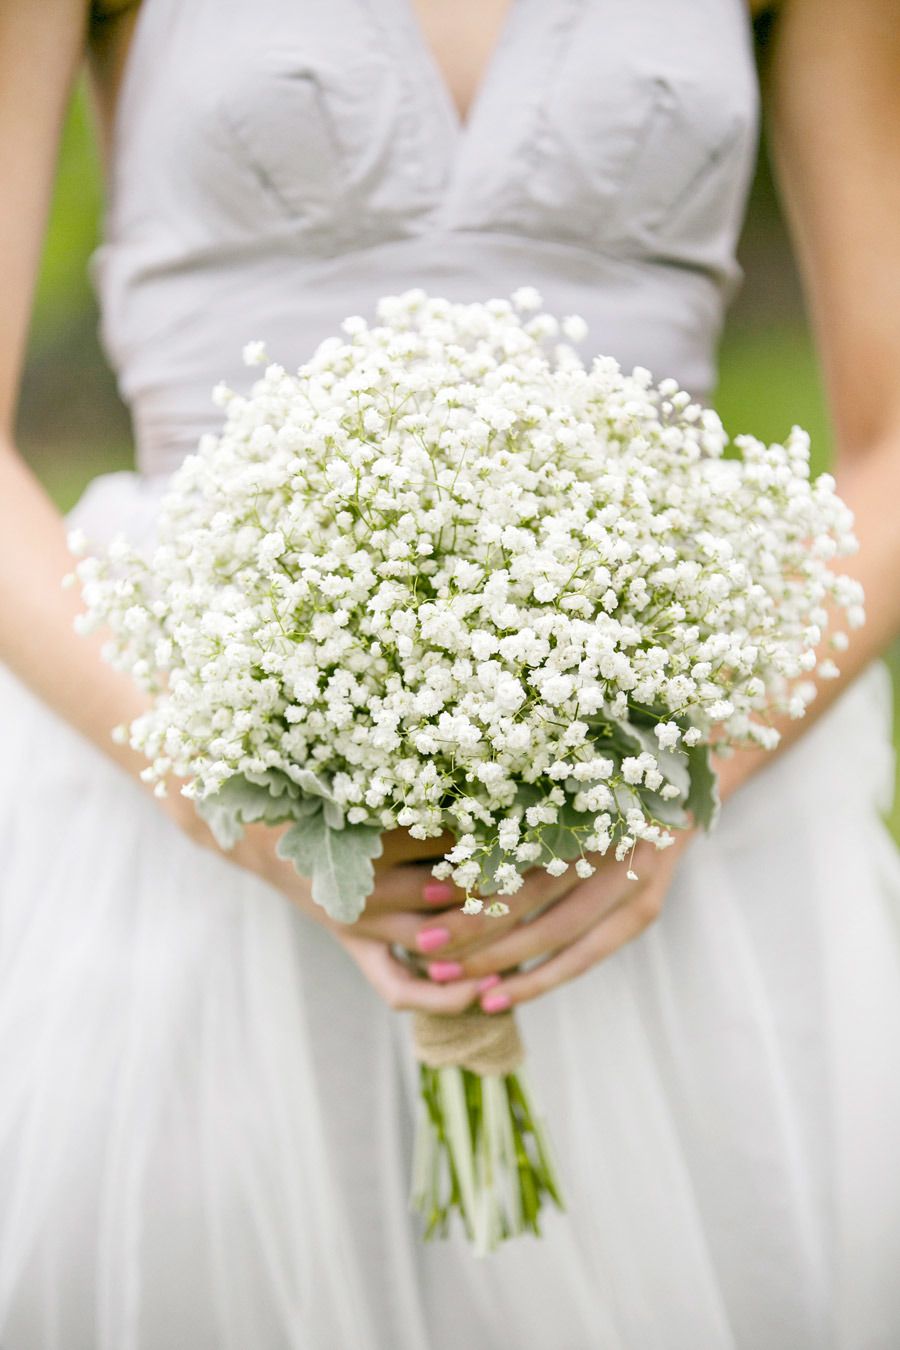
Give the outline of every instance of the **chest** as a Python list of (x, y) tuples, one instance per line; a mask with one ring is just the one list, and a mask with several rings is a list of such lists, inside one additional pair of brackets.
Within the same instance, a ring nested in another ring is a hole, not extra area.
[(438, 32), (427, 30), (413, 0), (246, 0), (142, 0), (125, 76), (114, 170), (120, 195), (133, 199), (162, 175), (190, 219), (217, 222), (239, 234), (270, 220), (316, 247), (338, 249), (434, 226), (532, 234), (589, 248), (624, 248), (719, 226), (738, 205), (755, 144), (757, 93), (745, 0), (519, 0), (491, 5), (493, 32), (455, 85)]

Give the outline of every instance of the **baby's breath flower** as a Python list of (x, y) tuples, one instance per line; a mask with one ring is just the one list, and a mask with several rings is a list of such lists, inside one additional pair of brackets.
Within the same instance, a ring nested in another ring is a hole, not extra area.
[(255, 366), (265, 364), (267, 357), (266, 350), (264, 342), (257, 340), (248, 342), (244, 347), (242, 354), (245, 365), (250, 366)]
[(588, 328), (584, 320), (579, 316), (572, 315), (563, 319), (562, 324), (562, 330), (567, 340), (573, 343), (581, 343), (586, 339), (588, 332)]
[[(731, 460), (720, 421), (669, 379), (655, 387), (646, 369), (625, 373), (608, 357), (583, 364), (530, 286), (508, 299), (462, 306), (415, 291), (379, 302), (377, 327), (353, 315), (296, 375), (270, 363), (260, 340), (243, 348), (247, 364), (266, 367), (247, 396), (218, 385), (213, 398), (225, 413), (222, 434), (205, 437), (172, 480), (152, 551), (146, 557), (120, 537), (102, 558), (83, 555), (77, 566), (86, 608), (78, 631), (112, 630), (107, 657), (153, 694), (153, 706), (130, 727), (131, 744), (148, 758), (147, 781), (160, 786), (173, 772), (188, 779), (185, 792), (201, 804), (233, 779), (268, 788), (285, 809), (314, 788), (342, 828), (407, 829), (418, 840), (453, 834), (455, 842), (432, 872), (466, 890), (514, 894), (528, 866), (592, 875), (585, 850), (628, 858), (639, 839), (661, 849), (673, 841), (657, 814), (672, 818), (712, 740), (723, 755), (738, 742), (774, 746), (773, 712), (802, 716), (812, 687), (803, 672), (837, 673), (820, 649), (833, 611), (844, 612), (829, 649), (838, 654), (864, 618), (862, 587), (834, 566), (854, 549), (850, 516), (827, 475), (810, 482), (808, 438), (796, 428), (782, 446), (739, 437)], [(467, 896), (465, 912), (499, 913), (505, 902)], [(569, 315), (560, 328), (570, 344), (585, 340), (583, 321)], [(84, 555), (87, 540), (74, 533), (69, 546)]]

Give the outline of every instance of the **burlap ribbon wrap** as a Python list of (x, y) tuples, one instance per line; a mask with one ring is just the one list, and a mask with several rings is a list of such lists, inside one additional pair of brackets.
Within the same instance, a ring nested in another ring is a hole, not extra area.
[(432, 1068), (461, 1067), (483, 1077), (492, 1075), (505, 1076), (515, 1072), (524, 1060), (524, 1049), (514, 1015), (510, 1012), (489, 1015), (476, 1010), (453, 1017), (420, 1013), (415, 1014), (413, 1028), (416, 1055), (420, 1062)]

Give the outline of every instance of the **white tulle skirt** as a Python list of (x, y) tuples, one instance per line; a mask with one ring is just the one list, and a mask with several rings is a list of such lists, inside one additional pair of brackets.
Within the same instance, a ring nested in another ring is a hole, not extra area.
[[(406, 1202), (416, 1092), (405, 1019), (385, 1009), (332, 939), (271, 890), (187, 841), (121, 773), (5, 676), (0, 687), (0, 1339), (3, 1350), (669, 1350), (890, 1350), (900, 1345), (900, 863), (878, 815), (891, 781), (886, 674), (874, 669), (794, 748), (729, 802), (716, 834), (690, 847), (661, 919), (638, 940), (576, 983), (522, 1011), (533, 1082), (545, 1104), (571, 1208), (548, 1217), (543, 1241), (526, 1239), (479, 1263), (460, 1239), (424, 1247)], [(98, 481), (76, 514), (94, 537), (125, 523), (138, 532), (151, 517), (157, 490), (128, 474)]]

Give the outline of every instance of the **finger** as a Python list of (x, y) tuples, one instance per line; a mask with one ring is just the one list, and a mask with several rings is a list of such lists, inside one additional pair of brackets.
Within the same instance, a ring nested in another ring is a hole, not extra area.
[[(512, 896), (500, 897), (511, 909), (506, 923), (498, 916), (464, 914), (446, 924), (450, 916), (442, 911), (461, 911), (466, 894), (448, 881), (437, 881), (428, 864), (404, 864), (376, 871), (376, 885), (367, 903), (368, 913), (402, 911), (441, 912), (441, 923), (450, 928), (450, 937), (447, 941), (447, 954), (473, 949), (497, 937), (497, 932), (566, 894), (581, 883), (572, 865), (561, 877), (551, 876), (543, 867), (533, 868), (526, 873), (522, 887)], [(598, 871), (617, 872), (622, 868), (611, 858), (589, 855)], [(393, 831), (382, 837), (386, 840), (405, 831)], [(443, 845), (441, 840), (433, 840), (424, 842)]]
[[(369, 912), (413, 910), (431, 913), (447, 910), (461, 913), (466, 893), (449, 881), (437, 881), (428, 864), (405, 864), (376, 873), (376, 884), (366, 905)], [(562, 878), (552, 878), (542, 869), (534, 869), (527, 874), (524, 885), (514, 897), (502, 897), (518, 915), (533, 909), (536, 903), (562, 893), (577, 881), (573, 870), (571, 880), (566, 873)], [(481, 915), (465, 914), (453, 926), (454, 938), (470, 940), (487, 926), (496, 923), (496, 919)]]
[[(437, 882), (424, 865), (405, 865), (388, 871), (378, 878), (363, 915), (356, 926), (362, 934), (390, 942), (398, 942), (412, 951), (431, 956), (440, 951), (441, 960), (451, 958), (455, 961), (494, 942), (518, 923), (530, 919), (541, 910), (584, 884), (572, 866), (561, 876), (552, 876), (542, 867), (529, 869), (519, 891), (508, 897), (500, 897), (510, 906), (507, 916), (463, 914), (464, 893), (449, 882)], [(597, 870), (590, 882), (594, 885), (625, 885), (626, 868), (613, 859), (592, 855)], [(402, 931), (380, 924), (379, 915), (402, 913), (428, 913), (417, 932), (404, 923)]]
[[(573, 941), (624, 899), (632, 898), (636, 884), (628, 878), (628, 868), (614, 862), (599, 868), (590, 879), (581, 880), (571, 868), (574, 885), (565, 873), (561, 878), (548, 877), (543, 889), (545, 903), (510, 924), (485, 927), (476, 940), (460, 946), (458, 956), (450, 944), (439, 952), (443, 962), (449, 956), (460, 966), (456, 976), (483, 976), (511, 969), (525, 961), (550, 954)], [(439, 970), (438, 978), (447, 978), (444, 968)], [(419, 950), (423, 938), (419, 934)], [(535, 899), (542, 893), (536, 890)]]
[(460, 1014), (472, 1006), (478, 995), (477, 982), (473, 980), (442, 986), (417, 976), (400, 962), (396, 960), (382, 943), (358, 939), (350, 939), (344, 944), (376, 991), (391, 1008), (398, 1011), (419, 1011), (448, 1015)]
[(481, 997), (481, 1008), (488, 1012), (500, 1012), (543, 995), (584, 973), (644, 931), (658, 915), (661, 907), (662, 895), (657, 887), (648, 885), (647, 891), (634, 901), (624, 901), (574, 942), (532, 969), (514, 974), (502, 980)]
[(352, 926), (352, 936), (380, 943), (387, 946), (396, 945), (404, 948), (412, 954), (426, 955), (428, 943), (424, 949), (417, 948), (417, 937), (423, 931), (423, 924), (438, 923), (439, 919), (431, 920), (414, 911), (405, 911), (374, 913), (364, 912)]
[[(438, 881), (432, 876), (430, 867), (419, 864), (409, 864), (391, 869), (379, 875), (358, 924), (371, 937), (387, 937), (387, 931), (378, 922), (378, 916), (401, 913), (417, 913), (430, 916), (421, 920), (422, 930), (439, 928), (444, 935), (443, 942), (449, 950), (468, 948), (495, 937), (499, 931), (541, 903), (547, 903), (574, 883), (566, 878), (552, 878), (542, 869), (535, 869), (516, 896), (509, 898), (511, 916), (494, 917), (461, 913), (466, 894), (450, 882)], [(389, 941), (399, 940), (412, 949), (425, 952), (436, 950), (434, 936), (420, 950), (413, 934), (410, 942), (398, 937), (391, 931)]]
[[(499, 937), (514, 928), (518, 921), (514, 916), (482, 920), (462, 913), (458, 908), (444, 911), (426, 919), (419, 913), (409, 911), (378, 914), (363, 914), (352, 927), (355, 935), (404, 948), (413, 957), (422, 973), (432, 972), (432, 977), (442, 981), (459, 978), (463, 972), (457, 952), (488, 944), (491, 950)], [(475, 928), (482, 935), (466, 942), (467, 934)], [(490, 963), (491, 970), (500, 968)]]
[(617, 906), (630, 900), (636, 883), (627, 880), (623, 872), (622, 876), (592, 878), (582, 883), (529, 922), (518, 924), (495, 940), (460, 958), (463, 977), (480, 978), (490, 974), (513, 970), (525, 962), (550, 955), (575, 942)]
[(422, 925), (414, 940), (413, 949), (430, 956), (439, 951), (441, 959), (461, 960), (465, 956), (492, 944), (519, 924), (528, 920), (582, 884), (573, 867), (560, 877), (553, 877), (542, 868), (534, 868), (527, 873), (522, 888), (512, 896), (500, 897), (509, 907), (508, 914), (500, 916), (464, 914), (460, 908), (442, 910)]
[(434, 878), (429, 864), (404, 864), (376, 873), (375, 885), (366, 905), (367, 912), (372, 913), (407, 911), (419, 911), (428, 914), (447, 907), (461, 907), (465, 898), (465, 894), (449, 882), (438, 881)]
[(416, 839), (406, 829), (393, 829), (382, 834), (382, 853), (375, 863), (376, 871), (386, 870), (402, 864), (423, 860), (438, 861), (455, 843), (452, 835), (445, 833), (438, 837), (424, 840)]

